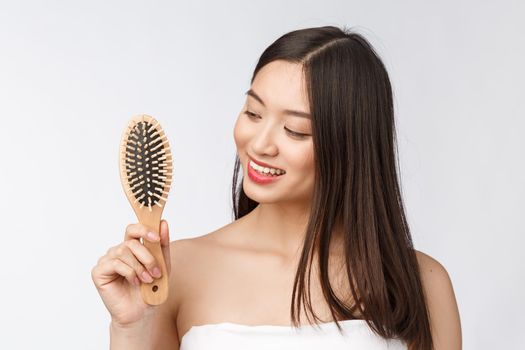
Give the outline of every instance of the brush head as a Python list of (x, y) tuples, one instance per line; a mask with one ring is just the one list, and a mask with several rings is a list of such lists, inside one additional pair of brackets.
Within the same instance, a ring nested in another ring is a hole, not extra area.
[(140, 115), (132, 118), (123, 134), (120, 149), (120, 167), (122, 184), (130, 202), (137, 214), (141, 211), (162, 211), (163, 205), (166, 201), (171, 186), (173, 169), (172, 156), (168, 140), (158, 121), (147, 115)]

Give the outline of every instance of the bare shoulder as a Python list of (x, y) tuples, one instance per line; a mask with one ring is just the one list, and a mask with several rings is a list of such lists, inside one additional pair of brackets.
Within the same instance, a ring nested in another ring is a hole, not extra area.
[(170, 242), (170, 249), (172, 264), (176, 271), (174, 278), (181, 278), (188, 272), (194, 272), (196, 268), (210, 261), (223, 245), (228, 244), (226, 231), (228, 231), (233, 224), (229, 224), (207, 234), (194, 237), (175, 240)]
[(174, 324), (179, 344), (184, 335), (191, 327), (198, 316), (199, 308), (205, 305), (205, 291), (209, 289), (204, 284), (220, 283), (221, 263), (225, 255), (223, 247), (228, 240), (223, 238), (227, 229), (231, 225), (227, 225), (217, 230), (200, 236), (175, 240), (170, 242), (171, 273), (169, 279), (169, 295)]
[(174, 280), (191, 276), (190, 272), (195, 272), (198, 267), (210, 261), (219, 250), (220, 246), (225, 244), (229, 241), (224, 237), (228, 237), (227, 233), (235, 223), (230, 223), (216, 230), (206, 234), (194, 237), (175, 240), (170, 242), (170, 249), (172, 266), (174, 270), (173, 276)]
[(445, 269), (443, 265), (438, 261), (429, 255), (423, 252), (416, 250), (415, 250), (419, 265), (420, 265), (420, 269), (424, 269), (428, 271), (433, 268), (434, 269), (438, 269), (443, 275), (443, 273), (448, 274)]
[(228, 248), (232, 246), (235, 240), (231, 239), (234, 223), (230, 223), (220, 228), (207, 234), (188, 238), (179, 239), (170, 242), (170, 249), (172, 268), (172, 276), (174, 287), (177, 288), (177, 295), (174, 300), (177, 306), (185, 292), (190, 291), (190, 288), (199, 288), (201, 283), (207, 282), (204, 275), (217, 272), (218, 262), (222, 261), (228, 254)]
[(198, 237), (178, 239), (170, 242), (171, 265), (172, 269), (170, 277), (170, 295), (173, 290), (173, 302), (175, 315), (177, 315), (178, 307), (187, 288), (189, 280), (198, 267), (197, 265), (203, 262), (198, 257), (205, 255), (202, 253), (204, 241), (201, 236)]
[[(175, 349), (179, 349), (181, 340), (183, 334), (180, 330), (178, 319), (180, 307), (187, 294), (190, 293), (188, 285), (192, 273), (191, 269), (195, 267), (194, 262), (199, 260), (194, 257), (199, 248), (199, 240), (192, 238), (185, 238), (176, 240), (170, 242), (170, 253), (171, 271), (169, 277), (169, 305), (171, 325), (169, 329), (164, 329), (164, 336), (163, 340), (166, 348)], [(155, 348), (158, 349), (164, 349), (159, 342)], [(167, 344), (170, 344), (169, 348)]]
[(191, 239), (181, 239), (170, 242), (170, 262), (171, 270), (168, 278), (169, 284), (168, 300), (164, 303), (158, 306), (153, 320), (154, 324), (151, 336), (151, 340), (153, 348), (161, 350), (168, 349), (179, 349), (180, 343), (180, 338), (177, 323), (177, 317), (179, 306), (185, 292), (184, 288), (186, 279), (184, 271), (191, 256), (193, 247), (193, 243)]
[[(206, 242), (210, 240), (204, 237), (208, 235), (195, 237), (178, 239), (170, 242), (170, 249), (172, 272), (170, 277), (174, 280), (169, 284), (174, 284), (178, 290), (184, 290), (187, 280), (198, 267), (198, 265), (203, 263), (201, 257), (207, 257), (204, 251), (207, 246), (209, 250), (209, 243)], [(177, 293), (177, 297), (181, 295), (181, 293)]]
[(461, 349), (462, 343), (462, 337), (459, 312), (453, 287), (449, 274), (443, 265), (431, 256), (416, 250), (416, 254), (419, 266), (422, 281), (427, 300), (431, 322), (431, 328), (434, 344), (436, 350), (447, 349), (455, 350)]

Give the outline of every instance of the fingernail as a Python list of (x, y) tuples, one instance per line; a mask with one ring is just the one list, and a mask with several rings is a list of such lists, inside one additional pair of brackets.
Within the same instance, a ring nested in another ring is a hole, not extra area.
[(152, 282), (153, 280), (151, 276), (145, 271), (143, 271), (142, 275), (143, 279), (147, 282)]
[(157, 267), (155, 267), (152, 272), (154, 274), (152, 275), (158, 278), (161, 276), (161, 272), (159, 268)]
[(149, 232), (148, 231), (147, 236), (150, 240), (157, 241), (161, 238), (160, 237), (154, 233), (153, 232)]

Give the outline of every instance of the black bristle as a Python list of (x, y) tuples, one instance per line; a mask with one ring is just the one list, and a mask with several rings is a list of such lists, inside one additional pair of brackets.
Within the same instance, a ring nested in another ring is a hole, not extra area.
[(170, 165), (171, 159), (167, 159), (166, 145), (156, 129), (151, 127), (154, 125), (146, 121), (140, 121), (130, 131), (127, 140), (125, 161), (126, 173), (129, 185), (133, 194), (138, 202), (147, 207), (152, 206), (161, 200), (159, 197), (163, 197), (163, 189), (166, 184), (167, 168)]

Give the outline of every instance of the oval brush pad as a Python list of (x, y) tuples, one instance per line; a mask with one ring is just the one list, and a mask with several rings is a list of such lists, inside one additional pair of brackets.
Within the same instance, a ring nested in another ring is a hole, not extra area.
[[(172, 181), (172, 173), (173, 169), (172, 156), (168, 140), (158, 121), (147, 115), (137, 115), (130, 120), (122, 136), (119, 162), (121, 182), (127, 197), (140, 223), (153, 230), (156, 234), (160, 234), (160, 224), (162, 212), (165, 205)], [(167, 270), (161, 247), (160, 242), (152, 242), (141, 238), (141, 243), (146, 246), (156, 260), (162, 273), (160, 278), (153, 277), (153, 283), (141, 283), (141, 294), (145, 303), (152, 305), (161, 305), (168, 297), (168, 277)]]

